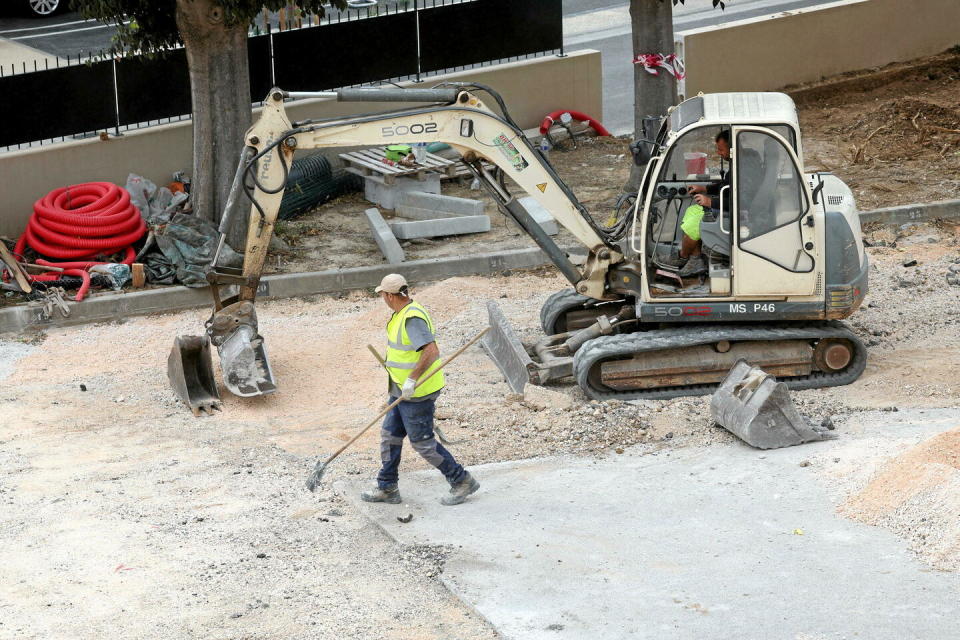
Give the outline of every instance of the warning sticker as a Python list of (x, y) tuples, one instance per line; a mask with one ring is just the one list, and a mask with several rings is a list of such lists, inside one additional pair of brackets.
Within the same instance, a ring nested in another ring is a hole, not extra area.
[(522, 171), (529, 166), (529, 164), (505, 134), (501, 134), (492, 140), (494, 144), (504, 156), (514, 167), (518, 172)]
[(542, 183), (536, 185), (539, 190), (543, 193), (544, 193), (547, 187), (547, 183)]

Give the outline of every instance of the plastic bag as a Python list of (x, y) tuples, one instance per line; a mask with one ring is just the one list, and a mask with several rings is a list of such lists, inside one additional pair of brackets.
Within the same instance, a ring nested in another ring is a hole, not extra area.
[(169, 222), (174, 214), (178, 212), (189, 199), (189, 195), (183, 192), (173, 193), (166, 187), (158, 187), (151, 181), (141, 176), (131, 173), (128, 177), (125, 187), (131, 196), (131, 201), (140, 211), (142, 216), (147, 223), (153, 226), (165, 224)]
[(106, 263), (93, 266), (89, 270), (91, 274), (98, 274), (106, 277), (109, 282), (112, 289), (119, 290), (132, 279), (130, 266), (126, 264), (110, 263)]
[[(156, 242), (166, 260), (155, 259), (152, 253), (146, 261), (148, 278), (151, 282), (169, 284), (170, 270), (174, 270), (176, 280), (189, 287), (207, 287), (206, 273), (215, 254), (219, 238), (219, 231), (209, 222), (190, 214), (176, 213), (168, 224), (157, 231)], [(219, 259), (219, 265), (240, 268), (243, 263), (243, 258), (225, 243)]]

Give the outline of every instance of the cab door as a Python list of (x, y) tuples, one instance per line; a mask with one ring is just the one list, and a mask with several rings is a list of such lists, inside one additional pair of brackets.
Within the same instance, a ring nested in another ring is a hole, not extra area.
[(801, 296), (815, 294), (817, 274), (821, 269), (821, 251), (817, 244), (810, 211), (811, 195), (794, 152), (784, 138), (768, 129), (756, 127), (735, 127), (733, 131), (735, 143), (733, 151), (734, 173), (731, 198), (720, 198), (733, 203), (734, 214), (733, 263), (735, 296)]

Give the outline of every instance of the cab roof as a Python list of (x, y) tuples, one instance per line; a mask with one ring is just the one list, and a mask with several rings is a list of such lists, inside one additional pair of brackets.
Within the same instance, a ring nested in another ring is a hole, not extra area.
[(702, 94), (684, 101), (675, 107), (670, 113), (670, 131), (677, 132), (697, 123), (708, 124), (764, 124), (777, 123), (789, 125), (799, 132), (799, 127), (796, 107), (792, 99), (784, 93), (768, 92), (733, 92), (725, 93)]

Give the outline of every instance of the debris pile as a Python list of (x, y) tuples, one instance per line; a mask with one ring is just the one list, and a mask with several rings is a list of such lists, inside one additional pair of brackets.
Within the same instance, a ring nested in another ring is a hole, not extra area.
[(944, 570), (960, 570), (960, 428), (934, 436), (886, 462), (863, 489), (848, 499), (839, 509), (842, 514), (862, 522), (887, 528), (908, 540), (912, 548), (935, 567)]

